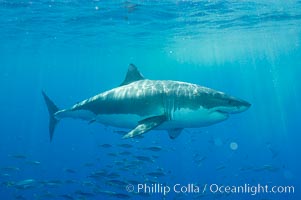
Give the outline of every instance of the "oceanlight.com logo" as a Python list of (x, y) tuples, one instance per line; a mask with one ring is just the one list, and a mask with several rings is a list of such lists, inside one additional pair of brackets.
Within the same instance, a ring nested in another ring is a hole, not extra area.
[(249, 194), (253, 196), (255, 195), (268, 193), (269, 194), (294, 194), (295, 191), (294, 186), (273, 186), (257, 184), (257, 185), (244, 184), (242, 185), (231, 185), (209, 184), (205, 184), (201, 186), (194, 184), (190, 184), (182, 185), (184, 184), (164, 185), (159, 183), (153, 184), (149, 184), (143, 183), (145, 184), (140, 184), (134, 185), (130, 184), (126, 186), (127, 192), (141, 194), (163, 194), (164, 196), (170, 193), (183, 194), (204, 194), (208, 193), (215, 194)]

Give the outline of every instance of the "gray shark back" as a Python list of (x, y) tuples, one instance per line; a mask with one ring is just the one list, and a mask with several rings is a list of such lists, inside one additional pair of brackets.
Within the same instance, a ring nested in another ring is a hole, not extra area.
[(182, 108), (194, 109), (198, 109), (203, 101), (205, 107), (215, 106), (208, 103), (211, 102), (205, 100), (215, 95), (219, 92), (207, 88), (184, 82), (174, 81), (166, 80), (168, 81), (152, 80), (139, 80), (127, 85), (121, 86), (100, 94), (88, 99), (73, 106), (71, 110), (86, 110), (90, 111), (96, 115), (105, 114), (135, 114), (141, 116), (147, 116), (157, 114), (166, 114)]

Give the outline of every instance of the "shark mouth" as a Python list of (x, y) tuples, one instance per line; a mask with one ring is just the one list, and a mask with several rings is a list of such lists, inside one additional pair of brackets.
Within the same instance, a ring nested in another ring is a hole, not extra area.
[(229, 116), (229, 112), (224, 111), (220, 110), (216, 110), (216, 112), (221, 113), (219, 114), (223, 115), (228, 118)]
[(218, 112), (222, 114), (229, 114), (229, 112), (224, 111), (220, 110), (216, 110), (216, 112)]

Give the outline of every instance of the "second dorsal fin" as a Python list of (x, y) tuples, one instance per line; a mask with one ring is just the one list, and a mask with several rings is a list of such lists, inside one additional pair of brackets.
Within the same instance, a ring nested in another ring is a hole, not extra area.
[(122, 82), (120, 86), (126, 85), (136, 81), (145, 79), (134, 64), (130, 64), (125, 78), (123, 82)]

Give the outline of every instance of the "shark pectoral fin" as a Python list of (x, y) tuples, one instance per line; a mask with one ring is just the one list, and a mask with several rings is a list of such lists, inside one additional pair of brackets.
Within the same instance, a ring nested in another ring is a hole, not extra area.
[(137, 125), (133, 130), (130, 131), (130, 132), (123, 136), (124, 139), (128, 138), (132, 138), (133, 137), (138, 136), (147, 132), (155, 128), (160, 125), (167, 120), (166, 116), (164, 115), (159, 115), (161, 116), (156, 116), (144, 119), (144, 120), (139, 121), (138, 127)]
[(168, 132), (170, 139), (174, 139), (178, 137), (182, 131), (184, 129), (182, 128), (178, 128), (176, 129), (172, 129), (168, 130)]

